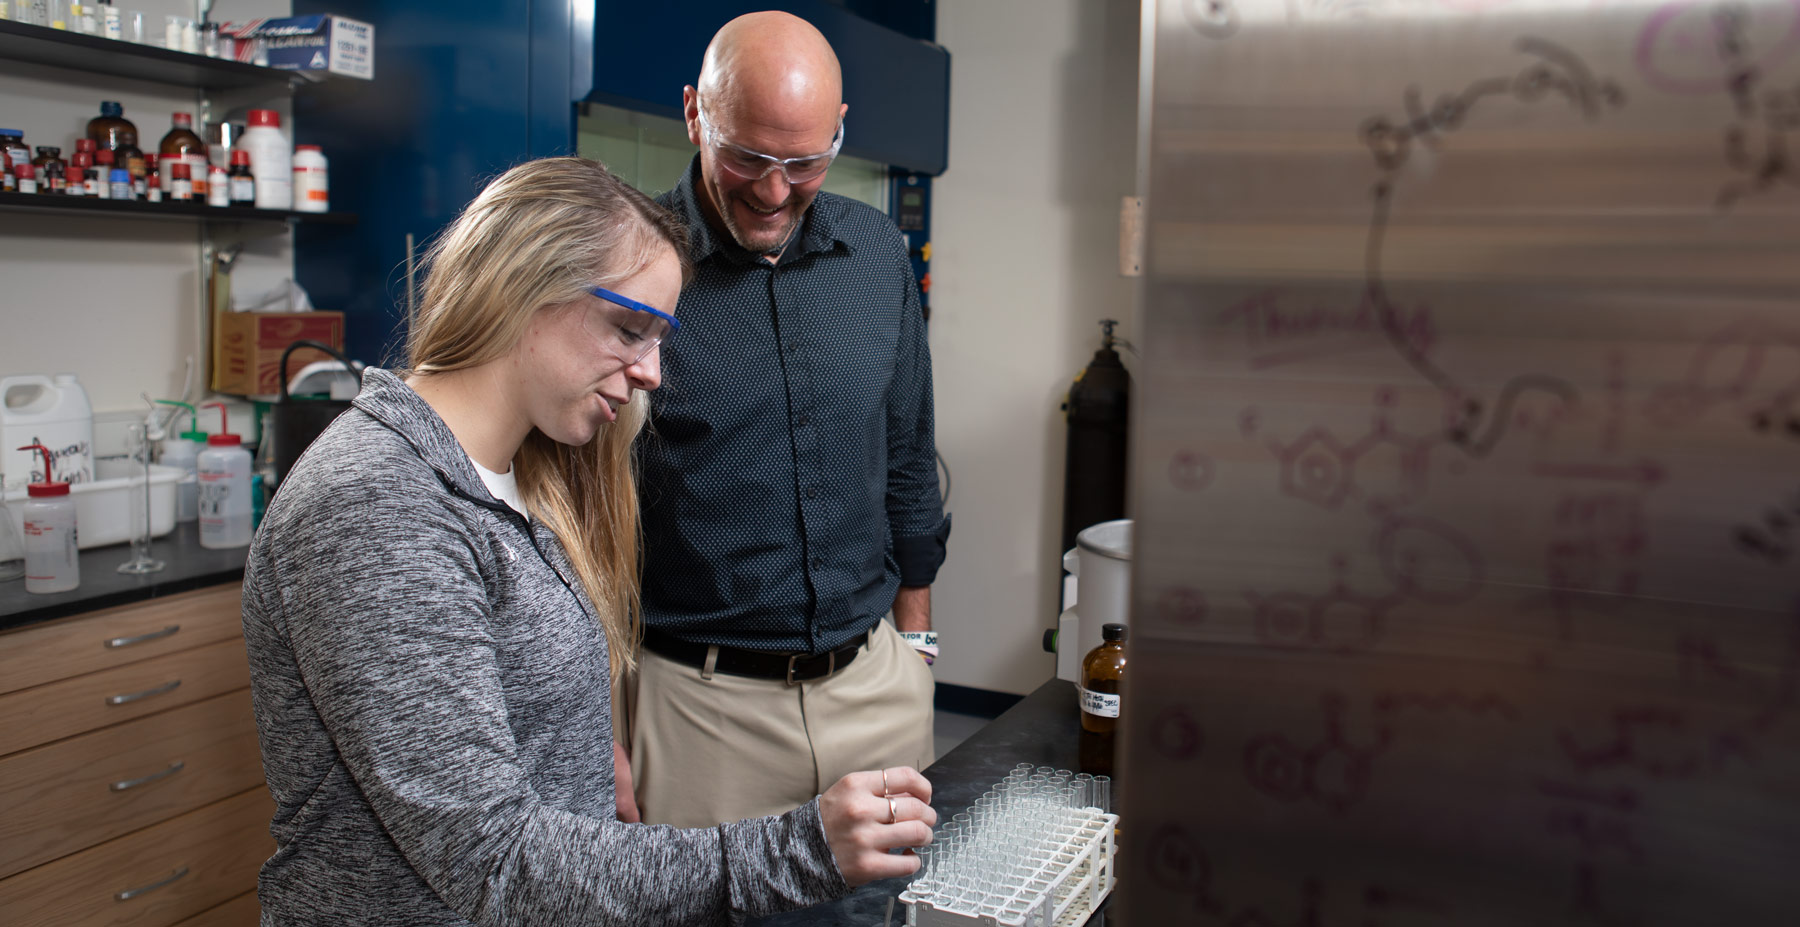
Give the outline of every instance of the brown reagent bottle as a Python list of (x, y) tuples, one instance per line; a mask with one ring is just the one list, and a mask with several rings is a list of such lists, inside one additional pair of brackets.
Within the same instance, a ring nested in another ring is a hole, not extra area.
[(1120, 690), (1126, 662), (1125, 641), (1128, 631), (1124, 624), (1108, 623), (1102, 626), (1103, 643), (1088, 653), (1082, 663), (1078, 691), (1081, 713), (1081, 728), (1078, 747), (1080, 771), (1091, 774), (1113, 776), (1116, 751), (1116, 730), (1120, 713)]
[(143, 177), (146, 169), (144, 154), (138, 146), (138, 133), (135, 124), (123, 117), (122, 103), (114, 101), (102, 101), (100, 105), (101, 114), (87, 123), (87, 136), (97, 144), (98, 151), (111, 151), (114, 155), (114, 166), (126, 168), (131, 173), (134, 183)]

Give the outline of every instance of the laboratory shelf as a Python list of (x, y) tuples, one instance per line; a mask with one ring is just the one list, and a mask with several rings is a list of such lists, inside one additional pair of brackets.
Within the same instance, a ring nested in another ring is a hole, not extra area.
[(358, 221), (356, 214), (344, 212), (313, 213), (288, 210), (261, 209), (241, 206), (215, 207), (199, 202), (182, 203), (167, 201), (159, 203), (131, 200), (115, 200), (52, 194), (26, 194), (0, 191), (0, 210), (41, 214), (89, 214), (128, 218), (192, 220), (197, 218), (217, 221), (238, 222), (298, 222), (343, 225), (352, 225)]
[[(207, 90), (221, 90), (273, 85), (286, 87), (316, 79), (302, 72), (272, 68), (147, 45), (4, 20), (0, 20), (0, 62), (23, 62), (71, 68), (93, 73)], [(155, 26), (160, 30), (164, 24), (158, 17)]]

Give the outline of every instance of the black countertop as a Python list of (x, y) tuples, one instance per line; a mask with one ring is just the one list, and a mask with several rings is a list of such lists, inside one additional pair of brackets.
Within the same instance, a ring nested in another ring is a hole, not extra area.
[(23, 580), (0, 583), (0, 632), (43, 621), (241, 580), (249, 548), (214, 550), (199, 546), (197, 523), (178, 523), (172, 532), (152, 541), (150, 555), (165, 562), (163, 571), (145, 575), (118, 574), (117, 567), (132, 558), (131, 545), (123, 544), (91, 549), (79, 553), (80, 586), (68, 592), (49, 594), (27, 594)]
[[(967, 808), (1019, 763), (1073, 770), (1077, 768), (1078, 709), (1073, 684), (1054, 678), (938, 760), (924, 772), (933, 785), (933, 805), (942, 821)], [(838, 902), (749, 921), (753, 927), (875, 927), (882, 924), (889, 900), (900, 894), (911, 877), (868, 883)], [(893, 923), (903, 923), (903, 906), (896, 902)], [(1105, 919), (1097, 916), (1089, 922), (1091, 926)]]

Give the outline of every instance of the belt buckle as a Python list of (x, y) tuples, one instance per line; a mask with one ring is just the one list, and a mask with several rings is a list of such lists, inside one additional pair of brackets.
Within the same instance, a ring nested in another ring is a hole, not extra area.
[[(794, 677), (796, 663), (798, 659), (809, 655), (797, 653), (790, 655), (787, 662), (786, 677), (786, 686), (791, 688), (799, 684)], [(835, 650), (828, 652), (828, 669), (823, 678), (828, 677), (835, 673)]]

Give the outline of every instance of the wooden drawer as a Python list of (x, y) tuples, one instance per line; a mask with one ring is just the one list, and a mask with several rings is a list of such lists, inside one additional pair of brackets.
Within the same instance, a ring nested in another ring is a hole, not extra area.
[(252, 891), (179, 923), (175, 927), (258, 927), (260, 920), (260, 908), (257, 894)]
[(0, 877), (9, 876), (243, 791), (264, 786), (250, 693), (242, 690), (0, 759)]
[(33, 626), (0, 636), (0, 694), (107, 669), (242, 635), (241, 583), (230, 583)]
[(125, 927), (164, 927), (205, 912), (254, 889), (258, 871), (276, 847), (267, 830), (274, 808), (266, 788), (260, 787), (0, 881), (0, 911), (5, 912), (7, 927)]
[(96, 673), (91, 673), (0, 696), (0, 756), (250, 686), (247, 659), (242, 637), (148, 659)]

